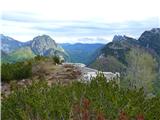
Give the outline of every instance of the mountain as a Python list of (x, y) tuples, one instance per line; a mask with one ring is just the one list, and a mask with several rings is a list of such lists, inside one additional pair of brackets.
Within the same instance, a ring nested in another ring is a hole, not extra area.
[[(23, 43), (17, 41), (13, 39), (9, 40), (13, 42), (5, 42), (6, 44), (4, 45), (4, 43), (3, 41), (2, 44), (2, 46), (6, 46), (12, 46), (14, 42), (14, 47), (12, 47), (12, 51), (9, 52), (7, 57), (4, 57), (3, 60), (9, 62), (7, 61), (12, 62), (21, 61), (23, 60), (32, 58), (36, 56), (36, 55), (49, 56), (58, 56), (62, 59), (66, 59), (65, 60), (69, 59), (69, 57), (68, 55), (61, 46), (56, 43), (50, 36), (46, 35), (41, 35), (43, 36), (38, 36), (34, 38), (31, 41)], [(3, 36), (3, 37), (2, 41), (4, 40), (6, 41), (10, 41), (7, 39), (11, 37), (9, 37)], [(5, 52), (6, 49), (0, 49), (3, 50)]]
[(23, 46), (23, 43), (16, 40), (10, 37), (6, 36), (2, 34), (0, 34), (1, 49), (2, 50), (6, 53), (10, 53), (19, 48)]
[(7, 59), (8, 54), (2, 50), (1, 51), (0, 55), (1, 57), (1, 62), (4, 62), (5, 60), (6, 57)]
[(146, 31), (143, 33), (142, 34), (138, 40), (139, 40), (141, 46), (145, 47), (145, 48), (153, 50), (160, 56), (160, 28), (153, 28), (152, 30), (148, 31)]
[(35, 54), (40, 55), (46, 55), (45, 52), (50, 49), (56, 49), (57, 47), (57, 45), (54, 40), (50, 37), (46, 35), (41, 35), (43, 36), (38, 36), (34, 38), (33, 39), (30, 44), (31, 48)]
[(124, 65), (127, 63), (125, 58), (126, 54), (130, 51), (130, 49), (135, 47), (138, 46), (138, 41), (135, 40), (135, 39), (125, 36), (116, 36), (118, 35), (114, 36), (112, 42), (111, 42), (107, 44), (101, 49), (99, 51), (99, 56), (97, 56), (97, 58), (89, 65), (92, 69), (93, 68), (103, 71), (120, 72), (125, 70), (126, 66)]
[(118, 35), (116, 35), (114, 36), (112, 41), (114, 42), (115, 41), (120, 41), (125, 40), (125, 37), (127, 36)]
[(68, 55), (61, 46), (56, 43), (50, 36), (46, 35), (41, 35), (43, 36), (38, 36), (34, 38), (33, 39), (28, 45), (29, 46), (30, 46), (32, 50), (36, 55), (49, 56), (54, 56), (56, 55), (61, 56), (67, 59)]
[(160, 28), (155, 28), (149, 31), (146, 31), (140, 36), (138, 40), (135, 39), (130, 37), (124, 36), (114, 36), (112, 42), (109, 43), (104, 46), (99, 52), (100, 53), (99, 55), (89, 66), (93, 68), (103, 70), (103, 71), (120, 72), (125, 71), (125, 69), (127, 66), (127, 62), (126, 57), (128, 53), (131, 49), (136, 49), (141, 50), (141, 51), (150, 53), (153, 56), (159, 61), (160, 55)]
[(66, 43), (62, 43), (64, 44), (60, 44), (65, 50), (68, 53), (70, 57), (70, 62), (79, 63), (83, 63), (87, 65), (88, 64), (96, 57), (96, 54), (93, 53), (96, 53), (96, 51), (104, 46), (104, 44), (94, 43), (96, 44), (87, 44), (83, 43), (85, 44), (80, 43), (72, 44)]
[(11, 62), (22, 61), (27, 59), (31, 59), (35, 57), (36, 56), (33, 52), (30, 47), (22, 47), (18, 49), (9, 54), (7, 55), (9, 56), (3, 57), (3, 61), (6, 62)]
[(115, 40), (115, 36), (112, 41), (113, 42), (111, 42), (104, 46), (101, 50), (104, 56), (106, 57), (110, 55), (111, 56), (113, 56), (119, 60), (120, 62), (125, 63), (126, 63), (125, 59), (125, 55), (130, 49), (138, 46), (138, 41), (135, 39), (125, 36), (121, 36), (119, 40)]
[(1, 57), (4, 57), (8, 55), (9, 54), (5, 53), (2, 49), (1, 52)]

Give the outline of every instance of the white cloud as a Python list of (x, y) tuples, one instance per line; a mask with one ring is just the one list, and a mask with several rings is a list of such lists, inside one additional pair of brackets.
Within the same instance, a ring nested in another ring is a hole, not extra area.
[(132, 20), (143, 19), (149, 17), (153, 17), (159, 15), (159, 0), (3, 0), (2, 2), (2, 6), (1, 6), (3, 11), (17, 11), (34, 13), (39, 15), (41, 19), (64, 20), (99, 20), (112, 22), (117, 21)]
[[(35, 36), (41, 34), (48, 34), (59, 39), (60, 42), (66, 42), (66, 40), (70, 39), (74, 42), (76, 38), (86, 37), (87, 35), (91, 37), (101, 37), (109, 38), (113, 35), (119, 33), (117, 34), (122, 34), (122, 33), (137, 37), (139, 35), (131, 30), (125, 32), (123, 29), (130, 29), (135, 25), (131, 25), (129, 21), (136, 23), (134, 29), (138, 29), (137, 31), (141, 32), (146, 29), (154, 27), (160, 27), (160, 22), (157, 20), (160, 20), (160, 13), (159, 0), (2, 0), (0, 8), (2, 12), (2, 18), (1, 22), (3, 26), (1, 26), (3, 33), (10, 36), (23, 41), (30, 40)], [(146, 21), (149, 19), (155, 19), (154, 21), (146, 23), (146, 22), (142, 25), (144, 21)], [(138, 22), (140, 23), (141, 30), (139, 30)], [(110, 33), (107, 29), (113, 29)], [(97, 28), (97, 30), (92, 28), (91, 27)], [(103, 28), (105, 30), (101, 31), (103, 30), (99, 28)], [(121, 30), (117, 28), (121, 28)]]

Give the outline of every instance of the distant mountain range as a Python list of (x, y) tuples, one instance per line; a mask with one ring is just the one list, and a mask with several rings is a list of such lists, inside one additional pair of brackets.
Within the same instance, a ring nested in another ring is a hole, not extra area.
[(23, 46), (25, 44), (23, 43), (18, 41), (10, 37), (6, 36), (5, 36), (2, 34), (0, 34), (1, 48), (2, 51), (6, 53), (10, 53), (19, 48)]
[(64, 44), (60, 44), (65, 50), (69, 55), (70, 57), (70, 62), (79, 63), (83, 63), (87, 65), (93, 61), (96, 57), (96, 54), (95, 53), (104, 46), (104, 44), (96, 43), (92, 44), (80, 43), (73, 44), (63, 43)]
[(131, 49), (138, 49), (143, 50), (151, 54), (157, 61), (158, 63), (160, 60), (160, 28), (153, 28), (152, 30), (146, 31), (138, 38), (140, 39), (135, 39), (130, 37), (124, 36), (119, 36), (115, 35), (111, 43), (106, 44), (103, 48), (99, 50), (99, 54), (97, 57), (89, 66), (93, 68), (99, 69), (104, 71), (119, 72), (123, 71), (126, 67), (127, 62), (126, 60), (126, 56)]
[(32, 58), (36, 56), (36, 55), (49, 56), (53, 56), (57, 55), (69, 62), (84, 63), (89, 66), (93, 68), (100, 69), (106, 71), (116, 72), (119, 71), (123, 71), (126, 67), (127, 62), (125, 57), (131, 49), (138, 49), (136, 48), (142, 49), (147, 52), (148, 52), (157, 59), (157, 60), (160, 64), (160, 28), (153, 28), (152, 30), (146, 31), (138, 38), (140, 39), (136, 39), (123, 35), (125, 36), (115, 35), (113, 38), (112, 42), (107, 43), (106, 45), (97, 43), (91, 44), (86, 44), (79, 43), (73, 44), (65, 43), (61, 44), (57, 44), (50, 36), (46, 35), (38, 36), (33, 38), (33, 40), (26, 42), (21, 42), (14, 39), (10, 37), (0, 34), (1, 46), (1, 57), (2, 61), (9, 62), (14, 62)]
[(79, 43), (73, 44), (65, 43), (61, 44), (57, 44), (50, 36), (46, 35), (38, 36), (33, 38), (33, 40), (26, 42), (21, 42), (5, 35), (2, 34), (0, 35), (1, 39), (1, 57), (3, 62), (12, 62), (21, 61), (35, 57), (37, 55), (48, 56), (52, 56), (57, 55), (69, 62), (80, 63), (88, 64), (92, 61), (97, 57), (95, 53), (96, 53), (96, 51), (104, 46), (104, 44), (94, 43), (96, 44), (85, 44)]
[(30, 59), (36, 56), (36, 55), (49, 56), (55, 56), (55, 55), (59, 56), (63, 59), (68, 59), (69, 56), (68, 55), (63, 48), (56, 43), (52, 38), (47, 35), (38, 36), (34, 38), (31, 41), (27, 42), (20, 42), (10, 37), (6, 36), (5, 36), (2, 34), (0, 35), (1, 39), (1, 45), (2, 61), (7, 62), (12, 62), (21, 61), (26, 59)]

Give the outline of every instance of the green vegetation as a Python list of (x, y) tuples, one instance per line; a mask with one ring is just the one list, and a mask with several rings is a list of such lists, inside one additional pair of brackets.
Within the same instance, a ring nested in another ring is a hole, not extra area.
[(61, 62), (60, 57), (56, 56), (54, 56), (52, 57), (53, 61), (57, 64), (60, 64)]
[(2, 57), (2, 62), (5, 63), (13, 63), (30, 59), (34, 58), (37, 55), (50, 56), (55, 56), (55, 55), (63, 57), (66, 61), (67, 60), (69, 56), (68, 55), (63, 48), (56, 43), (50, 36), (46, 35), (38, 36), (34, 38), (33, 39), (33, 40), (27, 42), (23, 42), (23, 43), (13, 39), (13, 38), (8, 37), (3, 35), (0, 35), (1, 38), (2, 36)]
[(68, 61), (75, 63), (83, 63), (87, 65), (91, 63), (96, 57), (97, 55), (97, 51), (105, 45), (101, 44), (84, 44), (80, 43), (74, 44), (64, 44), (66, 43), (62, 44), (61, 45), (69, 55), (70, 56), (70, 60)]
[(93, 62), (90, 66), (91, 67), (98, 70), (103, 71), (117, 72), (121, 72), (121, 74), (124, 70), (125, 72), (126, 66), (118, 60), (113, 56), (108, 55), (107, 57), (100, 58)]
[(126, 75), (127, 75), (126, 78), (128, 79), (129, 85), (130, 88), (134, 88), (136, 85), (136, 88), (140, 88), (143, 87), (145, 91), (145, 92), (149, 92), (153, 91), (153, 81), (157, 80), (157, 75), (156, 68), (157, 64), (153, 57), (149, 53), (134, 49), (132, 50), (131, 50), (127, 56), (127, 61), (128, 63)]
[(32, 66), (36, 64), (39, 64), (39, 61), (45, 61), (49, 60), (53, 62), (53, 66), (55, 64), (60, 64), (61, 62), (59, 57), (55, 56), (54, 55), (51, 59), (51, 57), (48, 57), (40, 56), (39, 55), (37, 56), (33, 59), (27, 60), (22, 62), (10, 63), (3, 63), (1, 66), (1, 78), (3, 82), (8, 82), (12, 80), (19, 80), (32, 77)]
[[(24, 88), (24, 86), (20, 87), (16, 83), (12, 88), (12, 92), (7, 96), (2, 99), (2, 120), (27, 120), (31, 119), (36, 120), (46, 120), (55, 119), (57, 120), (62, 119), (66, 120), (70, 119), (79, 120), (88, 120), (92, 119), (105, 120), (103, 119), (112, 120), (160, 120), (160, 92), (159, 88), (154, 86), (157, 85), (157, 79), (156, 68), (157, 64), (151, 55), (146, 52), (141, 52), (138, 50), (132, 50), (126, 57), (128, 63), (126, 70), (126, 77), (121, 78), (122, 85), (115, 84), (117, 83), (114, 80), (108, 83), (105, 77), (100, 73), (96, 78), (92, 78), (91, 82), (85, 83), (77, 81), (73, 81), (68, 83), (69, 84), (56, 83), (48, 85), (48, 81), (45, 77), (37, 78), (39, 77), (33, 78), (33, 70), (36, 74), (48, 76), (50, 73), (45, 71), (45, 69), (51, 69), (52, 71), (57, 68), (50, 65), (60, 64), (61, 62), (59, 57), (49, 57), (37, 56), (33, 59), (28, 60), (23, 62), (19, 62), (12, 64), (2, 64), (1, 67), (2, 67), (1, 72), (2, 82), (6, 82), (10, 83), (12, 79), (13, 80), (19, 80), (32, 77), (30, 80), (32, 84), (26, 84)], [(113, 57), (107, 58), (116, 65), (121, 66), (117, 60)], [(70, 76), (73, 68), (66, 68)], [(73, 75), (76, 75), (76, 71), (73, 69)], [(71, 81), (72, 76), (70, 77), (66, 77)], [(46, 62), (50, 63), (48, 68)], [(58, 74), (63, 77), (64, 74)], [(152, 90), (156, 88), (156, 92)], [(151, 95), (147, 93), (152, 93), (152, 97)], [(127, 87), (123, 87), (127, 84)]]
[(160, 72), (159, 68), (160, 64), (158, 64), (158, 59), (148, 51), (145, 50), (147, 49), (139, 48), (131, 48), (129, 51), (124, 54), (125, 56), (125, 64), (123, 63), (114, 56), (113, 55), (101, 56), (94, 61), (90, 66), (91, 67), (97, 69), (101, 71), (118, 72), (120, 72), (122, 78), (124, 78), (121, 81), (121, 85), (126, 87), (129, 88), (141, 88), (143, 87), (145, 91), (146, 92), (148, 93), (153, 92), (157, 94), (160, 94)]
[(34, 58), (36, 56), (32, 51), (30, 47), (24, 47), (20, 48), (18, 50), (14, 51), (6, 56), (1, 58), (4, 60), (1, 62), (6, 63), (14, 63), (15, 62), (28, 60)]
[(116, 83), (112, 82), (107, 83), (105, 77), (100, 74), (89, 83), (73, 82), (72, 84), (65, 86), (57, 84), (50, 87), (43, 81), (35, 82), (31, 85), (26, 88), (19, 88), (7, 98), (2, 101), (2, 119), (5, 120), (27, 120), (32, 119), (36, 120), (65, 119), (65, 120), (69, 119), (84, 120), (95, 119), (102, 120), (106, 119), (111, 120), (153, 120), (160, 120), (160, 97), (148, 98), (142, 89), (126, 89), (119, 87)]
[(8, 63), (4, 64), (1, 65), (1, 80), (4, 82), (9, 82), (11, 80), (20, 80), (22, 79), (31, 77), (32, 73), (32, 64), (29, 62), (19, 62), (12, 64)]

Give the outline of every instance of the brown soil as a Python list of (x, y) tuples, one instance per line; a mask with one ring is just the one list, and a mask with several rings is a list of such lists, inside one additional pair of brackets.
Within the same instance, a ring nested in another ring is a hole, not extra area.
[(44, 80), (46, 80), (48, 84), (48, 85), (57, 84), (57, 83), (60, 84), (64, 85), (72, 83), (72, 82), (81, 78), (81, 72), (79, 68), (72, 65), (66, 65), (68, 64), (62, 65), (56, 65), (51, 61), (43, 61), (37, 64), (33, 65), (32, 70), (32, 78), (28, 79), (18, 80), (20, 81), (15, 80), (11, 80), (11, 82), (9, 83), (2, 83), (1, 86), (1, 99), (8, 96), (10, 93), (14, 91), (14, 89), (18, 89), (26, 86), (32, 84), (33, 81)]

